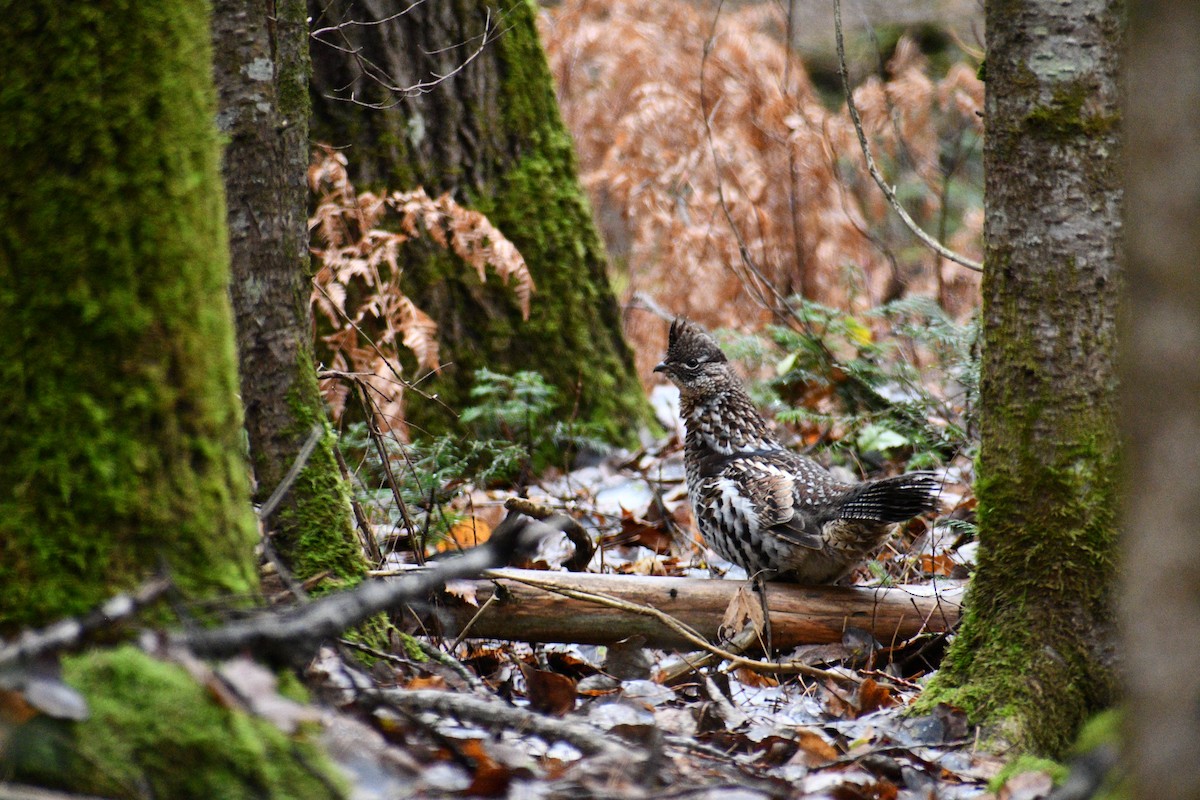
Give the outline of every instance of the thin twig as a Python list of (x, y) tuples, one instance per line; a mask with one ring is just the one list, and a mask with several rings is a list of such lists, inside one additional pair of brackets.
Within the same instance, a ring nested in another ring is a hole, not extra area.
[(377, 566), (383, 563), (383, 556), (377, 539), (363, 509), (362, 505), (354, 495), (353, 490), (354, 477), (351, 473), (340, 448), (335, 445), (333, 449), (343, 478), (351, 489), (351, 495), (350, 500), (353, 513), (359, 530), (363, 548), (372, 565)]
[(636, 756), (627, 741), (615, 739), (607, 732), (582, 721), (553, 719), (526, 709), (509, 706), (498, 700), (459, 693), (427, 689), (419, 690), (382, 689), (363, 692), (359, 697), (363, 700), (401, 708), (411, 713), (431, 713), (464, 719), (478, 725), (524, 731), (547, 740), (567, 742), (586, 754), (603, 755), (636, 763)]
[(416, 527), (410, 515), (407, 505), (401, 493), (387, 453), (382, 433), (375, 422), (375, 410), (366, 391), (365, 382), (360, 379), (355, 382), (359, 390), (369, 435), (375, 447), (391, 491), (396, 502), (411, 542), (414, 557), (419, 565), (424, 565), (425, 561), (423, 541), (419, 540)]
[(898, 200), (893, 189), (885, 181), (874, 160), (850, 86), (845, 56), (842, 25), (840, 0), (834, 0), (836, 46), (838, 57), (839, 73), (842, 80), (848, 107), (869, 172), (891, 206), (914, 235), (923, 243), (942, 257), (976, 272), (983, 272), (983, 265), (947, 248), (923, 230), (911, 217)]
[[(337, 24), (316, 29), (311, 35), (314, 41), (352, 57), (359, 69), (359, 75), (339, 91), (349, 89), (358, 77), (371, 80), (392, 97), (391, 101), (377, 103), (364, 101), (355, 97), (352, 89), (349, 97), (334, 95), (325, 95), (329, 99), (378, 110), (389, 109), (399, 105), (405, 99), (427, 94), (438, 86), (461, 72), (481, 55), (487, 47), (506, 32), (507, 28), (498, 28), (492, 17), (491, 11), (487, 10), (482, 32), (454, 46), (465, 45), (474, 40), (478, 40), (478, 45), (451, 69), (444, 73), (431, 72), (431, 78), (403, 86), (383, 68), (364, 55), (363, 47), (355, 45), (346, 34), (345, 29), (351, 26), (367, 27), (392, 22), (408, 13), (420, 3), (415, 3), (402, 11), (378, 21), (348, 20)], [(334, 35), (344, 43), (339, 45), (324, 35)], [(436, 51), (422, 51), (427, 55), (436, 54), (452, 48)]]
[(448, 650), (453, 653), (463, 641), (468, 638), (471, 629), (479, 618), (482, 616), (493, 603), (497, 602), (497, 595), (493, 594), (487, 598), (483, 604), (467, 623), (463, 627), (454, 641), (449, 645)]
[(258, 509), (258, 517), (265, 522), (276, 509), (299, 475), (319, 443), (324, 433), (324, 426), (316, 423), (312, 428), (307, 439), (294, 459), (291, 467), (267, 500)]

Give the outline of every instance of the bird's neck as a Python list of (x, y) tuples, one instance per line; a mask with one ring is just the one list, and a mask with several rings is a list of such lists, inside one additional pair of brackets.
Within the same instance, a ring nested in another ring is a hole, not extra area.
[(725, 455), (739, 452), (783, 449), (781, 445), (772, 433), (743, 388), (738, 384), (726, 390), (700, 397), (681, 396), (681, 413), (687, 429), (685, 449), (691, 452), (708, 450)]

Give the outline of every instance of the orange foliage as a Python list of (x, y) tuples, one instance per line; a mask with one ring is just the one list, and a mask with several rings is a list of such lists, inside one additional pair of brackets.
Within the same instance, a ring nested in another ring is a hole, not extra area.
[[(345, 156), (324, 145), (316, 150), (307, 177), (318, 204), (309, 225), (321, 247), (312, 249), (319, 266), (313, 281), (312, 306), (333, 330), (320, 338), (330, 350), (329, 370), (340, 373), (355, 372), (374, 393), (378, 424), (384, 431), (402, 428), (404, 383), (399, 375), (398, 344), (410, 349), (422, 369), (435, 370), (439, 365), (436, 322), (411, 301), (402, 287), (403, 268), (398, 261), (399, 246), (423, 235), (453, 253), (475, 269), (482, 282), (489, 267), (507, 283), (512, 282), (526, 320), (535, 283), (520, 252), (480, 213), (460, 206), (446, 194), (433, 200), (422, 188), (381, 197), (369, 192), (357, 193), (348, 178)], [(320, 385), (335, 419), (340, 418), (351, 388), (338, 377), (324, 377)]]
[[(779, 10), (765, 4), (722, 14), (714, 25), (712, 13), (677, 0), (568, 0), (542, 16), (542, 31), (564, 118), (575, 137), (583, 177), (617, 268), (627, 273), (626, 301), (643, 292), (666, 308), (712, 326), (755, 326), (769, 319), (780, 298), (796, 294), (849, 310), (867, 308), (906, 293), (935, 294), (957, 314), (975, 305), (977, 276), (924, 252), (912, 254), (912, 236), (899, 229), (868, 174), (848, 114), (822, 105), (802, 64), (781, 44)], [(893, 182), (919, 180), (929, 188), (911, 213), (936, 233), (943, 185), (939, 137), (980, 134), (982, 86), (970, 68), (961, 64), (935, 82), (916, 47), (903, 40), (889, 66), (890, 80), (869, 79), (854, 92), (878, 157), (890, 155), (905, 173), (887, 176)], [(664, 347), (665, 325), (648, 314), (628, 314), (627, 334), (637, 350), (639, 373), (645, 377)], [(978, 259), (982, 216), (969, 211), (948, 244)], [(747, 268), (739, 252), (743, 245), (755, 269)]]

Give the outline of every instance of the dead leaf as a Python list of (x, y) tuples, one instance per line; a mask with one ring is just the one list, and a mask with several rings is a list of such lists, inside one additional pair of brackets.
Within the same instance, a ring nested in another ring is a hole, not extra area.
[(506, 795), (513, 776), (512, 771), (506, 766), (496, 761), (487, 751), (485, 741), (473, 739), (462, 743), (461, 748), (462, 754), (472, 761), (474, 769), (471, 784), (463, 794), (473, 797), (498, 797)]
[(521, 661), (519, 666), (526, 683), (526, 695), (532, 710), (560, 717), (574, 709), (577, 695), (575, 681), (560, 674), (535, 668)]
[(999, 800), (1036, 800), (1047, 797), (1053, 789), (1053, 781), (1049, 773), (1041, 771), (1033, 771), (1020, 773), (1007, 780), (998, 793)]
[(801, 763), (808, 767), (818, 767), (837, 760), (841, 755), (823, 734), (812, 728), (801, 728), (796, 731), (795, 740), (799, 751), (791, 758), (791, 763)]
[(452, 525), (447, 535), (437, 546), (438, 552), (455, 551), (472, 547), (485, 542), (490, 538), (492, 527), (484, 520), (477, 517), (468, 517)]
[(457, 597), (466, 603), (476, 608), (480, 606), (477, 598), (478, 582), (476, 581), (455, 579), (446, 581), (444, 585), (444, 592), (452, 596)]
[(614, 545), (636, 545), (648, 548), (659, 555), (669, 554), (674, 539), (661, 521), (652, 521), (638, 517), (631, 511), (622, 508), (619, 533), (607, 536), (602, 540)]
[(725, 612), (719, 630), (721, 637), (730, 641), (748, 625), (752, 625), (756, 635), (761, 636), (765, 626), (765, 618), (762, 602), (758, 594), (749, 583), (744, 583), (738, 589)]
[(898, 787), (889, 781), (880, 781), (865, 783), (857, 783), (848, 781), (831, 789), (830, 794), (836, 800), (896, 800), (899, 793)]
[(956, 570), (960, 565), (952, 558), (946, 554), (931, 555), (926, 553), (919, 556), (919, 562), (920, 568), (923, 572), (937, 575), (950, 576), (955, 574)]
[(744, 667), (740, 667), (734, 671), (737, 678), (743, 684), (756, 688), (762, 688), (780, 686), (779, 681), (776, 677), (758, 672)]
[(857, 701), (857, 713), (861, 716), (882, 708), (894, 706), (897, 702), (888, 689), (871, 678), (866, 678), (858, 688)]
[(17, 726), (37, 716), (39, 711), (23, 696), (22, 692), (0, 688), (0, 724), (0, 730), (9, 725)]
[(644, 679), (649, 677), (651, 672), (651, 661), (645, 649), (646, 637), (641, 635), (637, 635), (608, 646), (603, 666), (604, 670), (610, 675), (621, 680)]

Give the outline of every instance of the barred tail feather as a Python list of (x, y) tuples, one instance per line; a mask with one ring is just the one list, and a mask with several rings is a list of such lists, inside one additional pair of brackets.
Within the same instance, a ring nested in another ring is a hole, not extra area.
[(889, 523), (905, 521), (926, 512), (936, 510), (939, 506), (937, 495), (941, 485), (932, 474), (917, 472), (860, 484), (847, 491), (840, 506), (838, 517), (842, 519), (872, 521)]

